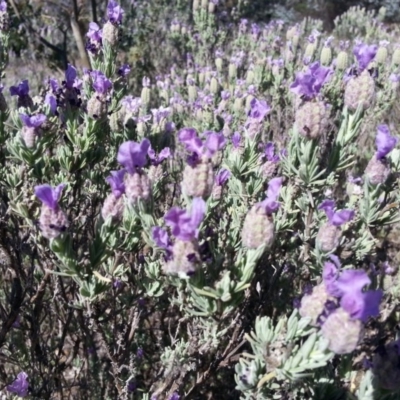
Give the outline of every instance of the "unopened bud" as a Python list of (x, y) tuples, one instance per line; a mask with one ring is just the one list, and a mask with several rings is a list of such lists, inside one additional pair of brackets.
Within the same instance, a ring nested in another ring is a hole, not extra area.
[(327, 113), (325, 104), (321, 101), (307, 101), (296, 111), (295, 122), (296, 127), (299, 133), (303, 136), (310, 139), (315, 139), (320, 137), (327, 124)]
[(311, 325), (318, 326), (318, 317), (323, 313), (325, 306), (326, 302), (330, 299), (330, 297), (326, 290), (325, 285), (322, 283), (313, 288), (312, 292), (303, 296), (300, 304), (299, 312), (302, 317), (311, 318)]
[(205, 158), (198, 163), (194, 167), (189, 165), (186, 166), (183, 172), (182, 188), (185, 194), (189, 196), (206, 198), (210, 196), (213, 187), (214, 181), (214, 175), (213, 168), (212, 164), (210, 160)]
[(341, 235), (341, 231), (340, 227), (335, 226), (328, 222), (321, 226), (316, 237), (316, 243), (320, 250), (324, 252), (331, 252), (339, 246)]
[(151, 92), (149, 87), (143, 87), (141, 93), (141, 102), (145, 107), (149, 105), (151, 96)]
[(352, 319), (348, 313), (341, 308), (338, 308), (327, 317), (321, 328), (321, 332), (324, 338), (326, 338), (329, 342), (328, 348), (333, 352), (337, 354), (347, 354), (353, 352), (362, 339), (364, 334), (363, 323), (357, 319)]
[(368, 179), (370, 183), (374, 185), (381, 184), (385, 183), (390, 174), (390, 170), (385, 159), (378, 159), (375, 154), (370, 160), (365, 170), (365, 175)]
[(346, 69), (348, 66), (348, 55), (346, 51), (340, 51), (337, 57), (336, 62), (336, 67), (337, 69), (342, 71)]
[(42, 205), (40, 218), (39, 219), (39, 225), (43, 236), (49, 239), (55, 238), (59, 236), (64, 232), (65, 232), (69, 224), (66, 216), (64, 212), (59, 208), (55, 210), (45, 205)]
[(375, 83), (368, 70), (364, 70), (359, 76), (355, 78), (351, 78), (347, 83), (345, 91), (344, 100), (345, 105), (351, 110), (355, 111), (360, 104), (364, 110), (365, 110), (371, 106), (374, 98), (375, 90)]
[(320, 60), (322, 65), (330, 65), (330, 64), (332, 60), (332, 51), (330, 47), (328, 46), (324, 46), (321, 51)]
[(117, 26), (116, 26), (109, 21), (104, 24), (102, 31), (102, 39), (108, 42), (111, 46), (115, 46), (118, 42), (119, 31)]
[(186, 278), (194, 274), (198, 268), (200, 263), (200, 258), (197, 241), (188, 241), (176, 240), (173, 246), (173, 259), (164, 264), (163, 269), (165, 273), (179, 276), (182, 278)]
[(246, 215), (242, 231), (242, 244), (249, 249), (257, 249), (259, 246), (264, 245), (269, 248), (273, 243), (275, 235), (275, 230), (272, 216), (267, 215), (265, 210), (260, 204), (255, 204)]
[(125, 193), (127, 198), (129, 202), (133, 204), (137, 202), (137, 200), (148, 200), (151, 195), (151, 184), (149, 179), (146, 173), (142, 172), (136, 172), (133, 174), (126, 174), (124, 179), (125, 187)]

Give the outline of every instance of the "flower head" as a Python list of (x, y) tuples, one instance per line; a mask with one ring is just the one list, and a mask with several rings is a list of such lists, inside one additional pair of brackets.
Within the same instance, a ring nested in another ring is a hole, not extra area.
[(360, 43), (359, 43), (354, 47), (353, 52), (358, 62), (359, 72), (361, 72), (367, 68), (368, 64), (373, 60), (377, 52), (378, 48), (376, 45), (368, 45)]
[(66, 184), (60, 184), (54, 188), (47, 184), (42, 185), (34, 187), (35, 194), (44, 205), (55, 211), (58, 209), (58, 203), (61, 197), (62, 192)]
[(16, 95), (20, 97), (23, 96), (27, 96), (29, 93), (29, 87), (28, 80), (25, 80), (21, 82), (16, 86), (11, 86), (10, 88), (10, 92), (11, 96), (15, 96)]
[(150, 144), (150, 146), (147, 153), (150, 159), (151, 164), (156, 166), (160, 164), (166, 159), (170, 157), (171, 157), (171, 152), (169, 147), (167, 147), (162, 150), (157, 154), (154, 150)]
[(124, 177), (127, 171), (124, 169), (117, 171), (110, 171), (111, 175), (110, 176), (106, 178), (106, 180), (110, 185), (113, 193), (116, 198), (122, 197), (120, 196), (125, 193), (125, 190)]
[(284, 180), (280, 177), (270, 179), (268, 189), (266, 193), (267, 197), (264, 201), (260, 202), (265, 209), (267, 213), (267, 214), (271, 214), (278, 210), (279, 206), (280, 206), (278, 201), (277, 203), (277, 201), (282, 184), (282, 180)]
[(322, 87), (329, 79), (332, 73), (332, 69), (327, 67), (320, 66), (319, 62), (314, 62), (316, 63), (311, 64), (306, 72), (300, 72), (296, 74), (296, 78), (294, 82), (290, 87), (291, 91), (295, 93), (300, 96), (304, 96), (305, 99), (309, 100), (315, 98), (319, 94)]
[(387, 125), (378, 125), (378, 132), (376, 138), (376, 149), (377, 147), (376, 155), (377, 159), (382, 159), (393, 150), (397, 143), (398, 139), (390, 135), (389, 129)]
[(206, 210), (206, 204), (202, 198), (194, 198), (193, 201), (191, 211), (190, 213), (177, 207), (172, 208), (165, 216), (165, 220), (167, 224), (171, 227), (172, 233), (176, 238), (185, 241), (190, 241), (198, 237), (198, 228), (202, 221), (204, 217)]
[(124, 12), (124, 11), (121, 7), (116, 1), (112, 0), (110, 0), (107, 7), (107, 15), (110, 22), (114, 24), (119, 24), (121, 23)]
[(248, 118), (262, 122), (267, 114), (271, 111), (271, 108), (265, 101), (254, 98), (250, 103), (250, 109), (248, 113)]
[(317, 208), (320, 210), (324, 210), (327, 216), (330, 223), (335, 226), (340, 226), (348, 222), (353, 219), (355, 214), (354, 210), (346, 209), (334, 212), (335, 202), (332, 200), (326, 200)]
[(140, 143), (138, 143), (131, 141), (124, 142), (120, 147), (118, 151), (117, 160), (120, 164), (124, 166), (129, 173), (132, 174), (139, 168), (145, 167), (147, 161), (146, 157), (148, 153), (150, 146), (150, 141), (146, 138)]
[(199, 158), (204, 155), (207, 157), (211, 158), (217, 151), (222, 149), (225, 145), (225, 139), (223, 135), (218, 133), (212, 132), (206, 132), (207, 137), (204, 143), (197, 135), (196, 129), (191, 128), (183, 128), (179, 133), (179, 141), (185, 145), (187, 150), (195, 154)]
[(20, 397), (26, 397), (28, 394), (29, 385), (28, 380), (27, 381), (28, 375), (24, 372), (20, 372), (17, 376), (17, 377), (12, 384), (8, 385), (7, 388), (8, 392), (15, 394)]
[(102, 31), (98, 25), (98, 24), (94, 22), (90, 22), (89, 27), (89, 29), (86, 35), (92, 42), (97, 43), (101, 43), (102, 39)]
[(43, 114), (38, 114), (33, 116), (29, 116), (23, 113), (19, 114), (20, 118), (25, 126), (31, 128), (38, 128), (46, 121), (47, 117)]
[(91, 75), (93, 82), (93, 87), (97, 94), (105, 94), (111, 89), (112, 85), (112, 83), (102, 72), (98, 71), (93, 71), (92, 70)]

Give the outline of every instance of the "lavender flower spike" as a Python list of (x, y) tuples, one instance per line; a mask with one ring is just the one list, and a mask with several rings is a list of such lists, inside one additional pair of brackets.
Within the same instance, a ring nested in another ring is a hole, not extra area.
[(194, 198), (190, 215), (188, 212), (177, 207), (172, 208), (165, 216), (165, 220), (168, 225), (172, 228), (172, 234), (178, 239), (185, 241), (190, 241), (198, 237), (198, 229), (204, 217), (206, 210), (206, 204), (202, 198)]
[(267, 114), (271, 111), (271, 108), (265, 101), (254, 98), (250, 103), (250, 110), (248, 113), (248, 117), (252, 119), (259, 121), (257, 122), (262, 122)]
[(20, 97), (23, 96), (27, 96), (29, 93), (29, 87), (28, 80), (25, 80), (21, 82), (16, 86), (11, 86), (10, 88), (10, 92), (11, 96), (15, 96), (16, 95)]
[(107, 93), (111, 88), (112, 87), (112, 83), (102, 72), (98, 71), (91, 71), (91, 76), (93, 80), (93, 87), (97, 94), (101, 94), (103, 95)]
[(390, 153), (396, 145), (398, 141), (398, 139), (390, 135), (389, 129), (387, 125), (379, 125), (377, 129), (378, 131), (376, 138), (376, 147), (377, 149), (376, 154), (376, 158), (380, 160), (386, 157), (386, 155)]
[(146, 165), (147, 160), (146, 158), (148, 151), (150, 147), (150, 140), (144, 138), (141, 143), (137, 143), (132, 141), (128, 141), (123, 143), (118, 150), (117, 161), (126, 168), (127, 171), (131, 174), (135, 173), (138, 168), (141, 168)]
[(26, 372), (20, 372), (17, 376), (13, 383), (7, 386), (7, 391), (11, 393), (15, 394), (19, 397), (26, 397), (28, 394), (29, 384), (27, 380), (28, 376)]
[(111, 171), (111, 176), (107, 177), (106, 180), (110, 185), (113, 193), (114, 195), (117, 199), (121, 197), (125, 192), (125, 190), (124, 177), (126, 173), (126, 169), (121, 169), (123, 170), (115, 171)]
[(360, 43), (354, 47), (353, 52), (358, 62), (359, 70), (359, 72), (362, 72), (374, 58), (377, 52), (378, 47), (375, 45), (368, 45)]
[(53, 189), (50, 185), (46, 184), (40, 185), (35, 187), (34, 189), (36, 197), (37, 197), (41, 200), (43, 204), (47, 206), (54, 211), (58, 210), (58, 201), (60, 200), (62, 192), (66, 184), (60, 184)]
[(320, 210), (324, 210), (327, 216), (330, 223), (335, 226), (340, 226), (348, 222), (353, 219), (355, 214), (354, 210), (347, 209), (334, 212), (335, 202), (332, 200), (326, 200), (317, 208)]

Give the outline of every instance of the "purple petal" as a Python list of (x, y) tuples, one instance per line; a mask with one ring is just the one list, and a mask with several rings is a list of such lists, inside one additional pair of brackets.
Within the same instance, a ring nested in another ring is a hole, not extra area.
[(232, 144), (234, 148), (238, 148), (240, 146), (241, 138), (241, 134), (240, 136), (239, 132), (235, 132), (232, 136), (231, 141), (232, 139)]
[(329, 219), (331, 224), (336, 226), (340, 226), (348, 222), (354, 218), (355, 212), (356, 211), (352, 210), (344, 209), (346, 210), (341, 210), (333, 213), (333, 214)]
[(189, 241), (194, 239), (196, 234), (196, 227), (194, 230), (191, 223), (191, 218), (187, 212), (177, 207), (174, 207), (168, 211), (164, 218), (167, 224), (171, 227), (171, 231), (174, 236), (179, 239), (185, 241)]
[(231, 176), (231, 172), (229, 170), (225, 169), (221, 169), (216, 176), (215, 181), (217, 186), (223, 186)]
[(225, 139), (223, 135), (221, 134), (216, 133), (212, 132), (214, 133), (209, 134), (206, 140), (205, 145), (208, 151), (208, 156), (211, 157), (218, 151), (222, 149), (225, 145)]
[(389, 129), (387, 125), (379, 125), (377, 129), (378, 130), (376, 138), (376, 147), (377, 149), (376, 156), (378, 159), (382, 159), (389, 153), (393, 150), (397, 143), (398, 139), (390, 135)]
[(167, 147), (162, 150), (161, 151), (158, 156), (158, 160), (160, 163), (166, 159), (170, 157), (171, 157), (171, 152), (169, 147)]
[(53, 198), (55, 202), (58, 202), (61, 198), (62, 192), (63, 190), (66, 186), (66, 184), (62, 183), (55, 187), (55, 189), (53, 189)]
[(340, 296), (351, 293), (360, 292), (364, 286), (368, 285), (372, 282), (364, 270), (344, 270), (336, 281), (335, 285), (337, 290), (340, 294)]
[(65, 72), (66, 85), (68, 88), (72, 88), (74, 82), (77, 76), (76, 68), (70, 64), (68, 64), (67, 69)]
[(362, 292), (346, 293), (342, 298), (340, 304), (343, 309), (350, 314), (353, 319), (359, 319), (365, 323), (369, 317), (375, 317), (379, 315), (379, 305), (383, 295), (383, 292), (380, 290), (372, 290), (364, 293)]
[(256, 120), (261, 122), (265, 117), (271, 110), (271, 108), (265, 101), (254, 98), (251, 102), (250, 105), (251, 108), (248, 114), (248, 118), (249, 117)]
[(45, 103), (45, 104), (49, 105), (51, 113), (54, 114), (57, 110), (57, 101), (54, 95), (50, 93), (47, 93), (44, 101)]
[(116, 171), (111, 171), (111, 176), (107, 177), (106, 180), (110, 185), (113, 193), (116, 198), (119, 198), (123, 193), (124, 195), (125, 191), (124, 177), (127, 171), (124, 169)]
[(46, 121), (47, 117), (43, 114), (39, 114), (30, 117), (30, 126), (34, 128), (38, 128)]
[(359, 69), (360, 72), (366, 68), (367, 68), (368, 64), (373, 60), (377, 52), (378, 47), (375, 45), (367, 45), (360, 43), (354, 47), (353, 53), (358, 61)]
[(168, 249), (170, 248), (171, 244), (168, 234), (163, 228), (159, 227), (153, 227), (152, 230), (152, 237), (157, 246), (161, 248)]
[(25, 372), (20, 372), (17, 376), (17, 377), (12, 384), (7, 386), (7, 390), (11, 393), (13, 393), (20, 397), (26, 397), (28, 394), (29, 384), (27, 380), (28, 376)]
[(107, 14), (109, 21), (115, 24), (119, 24), (121, 23), (124, 12), (124, 11), (121, 7), (116, 1), (112, 0), (110, 0), (107, 7)]
[(50, 208), (54, 210), (56, 209), (58, 205), (53, 196), (53, 190), (51, 186), (47, 184), (43, 185), (39, 185), (34, 188), (35, 194), (42, 202), (44, 204)]
[(270, 180), (267, 192), (267, 198), (270, 200), (276, 201), (279, 196), (279, 194), (282, 184), (283, 178), (279, 177), (278, 177)]
[(264, 153), (268, 161), (273, 162), (275, 162), (274, 163), (279, 161), (279, 156), (275, 155), (275, 147), (274, 143), (270, 142), (266, 144)]
[(192, 227), (196, 230), (198, 228), (202, 221), (205, 215), (206, 209), (206, 204), (205, 202), (202, 198), (198, 197), (193, 199), (191, 211), (191, 223)]
[(198, 138), (196, 130), (191, 128), (183, 128), (179, 133), (178, 138), (179, 136), (179, 141), (185, 145), (187, 150), (195, 153), (199, 156), (201, 156), (203, 151), (203, 143), (200, 138)]
[(123, 143), (118, 150), (117, 161), (126, 168), (128, 172), (132, 174), (136, 171), (136, 168), (144, 167), (147, 161), (146, 158), (150, 145), (150, 141), (145, 138), (140, 144), (132, 141), (128, 141)]

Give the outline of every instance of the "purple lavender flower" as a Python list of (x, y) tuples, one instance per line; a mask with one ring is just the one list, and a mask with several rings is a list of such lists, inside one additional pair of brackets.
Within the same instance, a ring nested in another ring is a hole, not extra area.
[(54, 211), (58, 210), (58, 203), (61, 197), (62, 192), (66, 184), (60, 184), (54, 188), (47, 184), (35, 186), (34, 190), (35, 194), (39, 199), (42, 203)]
[(378, 47), (375, 45), (368, 45), (360, 43), (359, 43), (354, 47), (353, 51), (353, 55), (354, 54), (358, 62), (359, 72), (362, 72), (374, 58), (377, 52)]
[(277, 156), (275, 153), (275, 145), (271, 142), (270, 142), (266, 144), (264, 153), (268, 161), (272, 162), (274, 163), (279, 162), (280, 158), (278, 154)]
[(124, 178), (126, 172), (125, 168), (121, 170), (115, 171), (111, 171), (111, 176), (107, 177), (106, 180), (110, 185), (113, 193), (116, 198), (123, 196), (121, 195), (125, 193), (125, 189)]
[(136, 172), (138, 168), (141, 168), (145, 166), (147, 161), (146, 157), (150, 146), (150, 141), (146, 138), (140, 143), (138, 143), (131, 141), (124, 142), (120, 147), (118, 151), (117, 160), (120, 164), (124, 166), (129, 173), (132, 174)]
[(265, 209), (267, 214), (269, 215), (277, 211), (280, 205), (277, 201), (282, 184), (283, 178), (279, 177), (270, 180), (269, 183), (268, 189), (266, 193), (267, 194), (267, 198), (263, 201), (260, 203)]
[(135, 114), (139, 109), (141, 105), (141, 98), (133, 98), (133, 96), (125, 96), (121, 102), (121, 103), (127, 110), (128, 111)]
[(341, 266), (336, 264), (333, 262), (329, 262), (329, 261), (324, 263), (323, 271), (322, 276), (324, 284), (326, 289), (329, 294), (336, 297), (340, 297), (340, 292), (335, 285), (338, 277), (339, 276), (339, 272), (338, 267)]
[(94, 22), (90, 22), (89, 27), (89, 29), (86, 35), (90, 40), (93, 43), (101, 44), (102, 38), (102, 31), (98, 25), (98, 24)]
[(68, 89), (72, 90), (74, 88), (79, 90), (82, 86), (82, 81), (79, 79), (77, 79), (77, 71), (75, 67), (70, 64), (68, 64), (67, 69), (65, 72), (65, 87)]
[(105, 94), (111, 89), (112, 85), (111, 81), (100, 71), (93, 71), (92, 70), (91, 75), (93, 82), (93, 87), (96, 92), (96, 93), (104, 95)]
[(341, 297), (340, 306), (349, 313), (352, 318), (359, 319), (365, 323), (370, 316), (374, 317), (379, 315), (379, 305), (383, 295), (382, 290), (371, 290), (366, 292), (362, 292), (363, 288), (372, 282), (364, 270), (345, 270), (335, 282), (335, 286)]
[(171, 152), (169, 147), (164, 148), (161, 152), (157, 155), (153, 148), (150, 146), (148, 150), (148, 155), (150, 159), (151, 164), (155, 166), (159, 165), (160, 164), (166, 159), (170, 157), (171, 157)]
[(204, 155), (210, 158), (219, 150), (221, 150), (225, 145), (225, 140), (224, 135), (213, 132), (209, 132), (204, 144), (197, 134), (196, 130), (192, 128), (183, 128), (179, 133), (179, 141), (185, 145), (187, 150), (195, 154), (199, 158)]
[(206, 209), (206, 204), (202, 198), (195, 198), (194, 197), (190, 214), (185, 210), (175, 207), (169, 210), (165, 216), (165, 220), (167, 224), (171, 227), (172, 234), (178, 239), (185, 241), (190, 241), (198, 237), (198, 229), (205, 215)]
[(20, 372), (17, 376), (17, 377), (12, 384), (8, 385), (7, 388), (8, 392), (15, 394), (20, 397), (26, 397), (28, 394), (29, 384), (27, 379), (28, 377), (27, 373), (23, 372)]
[(240, 133), (239, 132), (235, 132), (232, 136), (232, 139), (231, 137), (233, 147), (236, 149), (240, 147), (241, 137)]
[(215, 184), (218, 186), (224, 186), (226, 182), (227, 182), (231, 175), (231, 173), (229, 170), (225, 169), (221, 169), (218, 173), (215, 178)]
[(6, 1), (2, 0), (0, 3), (0, 12), (6, 12), (7, 10), (7, 5)]
[(379, 125), (377, 129), (378, 131), (376, 138), (376, 147), (377, 149), (376, 154), (376, 158), (380, 160), (386, 157), (386, 155), (390, 153), (397, 144), (398, 139), (390, 135), (389, 127), (386, 125)]
[(51, 93), (47, 93), (45, 97), (44, 103), (48, 105), (52, 114), (55, 114), (57, 110), (57, 101), (55, 96)]
[(16, 95), (20, 97), (27, 96), (29, 93), (29, 87), (28, 80), (25, 80), (21, 82), (16, 86), (11, 86), (10, 89), (10, 94), (11, 96), (15, 96)]
[(290, 87), (290, 90), (300, 96), (303, 96), (306, 100), (310, 100), (314, 98), (319, 94), (322, 87), (325, 83), (329, 80), (332, 73), (332, 69), (327, 67), (320, 66), (319, 62), (314, 62), (316, 63), (311, 64), (306, 72), (300, 72), (296, 74), (296, 78), (294, 82)]
[(271, 111), (271, 108), (265, 101), (254, 98), (250, 103), (250, 107), (251, 107), (248, 113), (248, 117), (252, 119), (259, 121), (257, 122), (262, 122), (267, 114)]
[(174, 392), (169, 398), (169, 400), (180, 400), (180, 395), (176, 392)]
[(158, 124), (163, 120), (167, 118), (171, 113), (171, 109), (168, 107), (161, 107), (157, 109), (152, 109), (151, 112), (152, 112), (154, 121)]
[(152, 238), (158, 247), (165, 249), (169, 254), (171, 257), (172, 253), (172, 243), (168, 235), (168, 233), (162, 228), (157, 226), (152, 228)]
[(331, 200), (326, 200), (317, 208), (320, 210), (324, 210), (330, 223), (335, 226), (340, 226), (348, 222), (353, 219), (355, 214), (354, 210), (346, 209), (334, 212), (335, 205), (335, 201)]
[(33, 116), (29, 116), (23, 113), (19, 114), (20, 118), (25, 126), (31, 128), (38, 128), (46, 121), (47, 117), (43, 114), (38, 114)]
[(107, 15), (110, 22), (114, 24), (119, 24), (122, 22), (122, 18), (124, 13), (124, 11), (121, 7), (116, 1), (112, 0), (110, 0), (107, 7)]
[(129, 75), (130, 71), (131, 73), (131, 69), (129, 65), (130, 64), (123, 64), (118, 70), (118, 75), (124, 78)]

